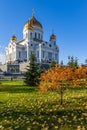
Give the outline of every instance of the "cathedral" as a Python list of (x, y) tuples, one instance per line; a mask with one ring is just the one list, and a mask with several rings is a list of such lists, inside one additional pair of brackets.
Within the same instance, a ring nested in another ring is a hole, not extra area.
[(16, 36), (14, 35), (12, 36), (8, 45), (6, 48), (6, 53), (5, 51), (6, 57), (6, 64), (17, 64), (25, 62), (29, 62), (29, 57), (32, 55), (30, 54), (34, 54), (36, 59), (36, 63), (48, 64), (52, 61), (55, 61), (57, 64), (59, 61), (59, 49), (56, 43), (56, 37), (53, 32), (52, 34), (49, 38), (49, 41), (48, 42), (43, 40), (43, 27), (41, 23), (36, 19), (34, 15), (32, 15), (32, 17), (24, 24), (23, 31), (23, 39), (20, 41), (18, 41)]

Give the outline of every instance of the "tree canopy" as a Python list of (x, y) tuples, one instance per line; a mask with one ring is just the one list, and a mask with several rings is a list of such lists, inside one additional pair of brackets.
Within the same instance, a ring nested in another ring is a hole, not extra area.
[(69, 87), (70, 86), (76, 87), (77, 86), (85, 85), (86, 83), (85, 81), (87, 77), (87, 67), (81, 67), (83, 68), (77, 67), (79, 68), (74, 68), (67, 66), (57, 66), (55, 67), (54, 67), (50, 69), (49, 70), (44, 72), (45, 73), (42, 73), (40, 78), (41, 80), (39, 87), (40, 87), (40, 90), (45, 91), (50, 90), (59, 89), (63, 86)]
[(67, 65), (70, 67), (74, 68), (78, 67), (78, 58), (76, 56), (75, 58), (72, 56), (68, 56), (68, 61)]

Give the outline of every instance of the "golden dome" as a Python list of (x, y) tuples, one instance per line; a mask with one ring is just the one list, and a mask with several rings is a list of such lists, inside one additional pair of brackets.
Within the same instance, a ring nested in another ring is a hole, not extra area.
[(38, 22), (34, 16), (31, 18), (31, 19), (26, 22), (24, 26), (25, 30), (33, 30), (33, 26), (37, 26), (41, 28), (42, 28), (42, 26), (39, 21)]
[(33, 30), (33, 28), (29, 20), (28, 21), (25, 25), (25, 27), (24, 25), (25, 30)]
[(53, 33), (50, 37), (50, 40), (54, 39), (55, 41), (56, 39), (56, 37)]
[(17, 41), (17, 39), (15, 35), (14, 34), (11, 38), (12, 41)]

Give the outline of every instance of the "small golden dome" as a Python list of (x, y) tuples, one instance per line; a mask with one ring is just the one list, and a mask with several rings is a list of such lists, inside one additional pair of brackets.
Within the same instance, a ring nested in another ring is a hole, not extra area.
[(33, 16), (32, 18), (25, 23), (24, 28), (26, 30), (33, 30), (33, 26), (37, 26), (41, 28), (42, 28), (42, 26), (40, 22), (36, 20), (37, 19)]
[(17, 39), (15, 35), (14, 34), (11, 38), (12, 41), (17, 41)]
[(56, 37), (53, 33), (50, 37), (50, 40), (54, 39), (55, 41), (56, 39)]

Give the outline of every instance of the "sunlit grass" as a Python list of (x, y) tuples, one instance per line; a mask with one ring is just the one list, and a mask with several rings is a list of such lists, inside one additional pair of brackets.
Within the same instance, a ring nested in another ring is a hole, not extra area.
[(41, 93), (38, 91), (38, 87), (33, 87), (25, 86), (23, 82), (24, 81), (15, 81), (17, 82), (12, 81), (8, 82), (7, 81), (3, 83), (2, 83), (0, 87), (0, 130), (46, 130), (57, 130), (55, 129), (64, 130), (86, 130), (87, 128), (87, 90), (86, 88), (74, 89), (69, 89), (65, 90), (63, 97), (63, 104), (64, 105), (60, 106), (60, 97), (58, 92), (53, 92)]
[(1, 85), (24, 85), (24, 81), (22, 80), (15, 81), (17, 80), (9, 81), (11, 80), (7, 81), (3, 81), (2, 80)]

